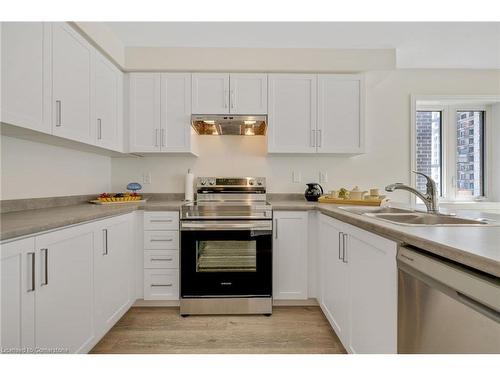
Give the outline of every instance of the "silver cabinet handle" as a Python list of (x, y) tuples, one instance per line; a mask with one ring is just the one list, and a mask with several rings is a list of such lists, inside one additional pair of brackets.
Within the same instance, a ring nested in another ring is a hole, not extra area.
[(347, 250), (346, 246), (347, 238), (348, 235), (344, 233), (342, 234), (343, 240), (342, 238), (343, 248), (343, 253), (342, 260), (344, 263), (348, 263), (347, 256)]
[(167, 284), (150, 284), (151, 287), (170, 287), (174, 285), (171, 283)]
[(99, 117), (97, 120), (98, 130), (98, 140), (101, 140), (102, 138), (102, 121)]
[(154, 261), (173, 261), (173, 258), (152, 258), (149, 260)]
[(343, 251), (343, 232), (339, 232), (338, 241), (339, 250), (338, 251), (338, 259), (341, 260), (343, 259), (343, 255), (342, 257)]
[(316, 131), (317, 138), (317, 142), (316, 146), (318, 147), (322, 147), (322, 130), (320, 129)]
[(315, 147), (315, 130), (311, 130), (310, 142), (310, 146), (313, 147)]
[(153, 238), (149, 240), (152, 242), (169, 242), (173, 241), (173, 238), (163, 239), (156, 238), (156, 239)]
[(279, 238), (278, 237), (278, 219), (275, 219), (275, 229), (274, 227), (275, 233), (275, 239)]
[(235, 106), (235, 97), (234, 90), (231, 90), (231, 108), (233, 108), (234, 110)]
[(42, 250), (40, 251), (45, 253), (44, 258), (44, 280), (41, 284), (41, 286), (48, 285), (48, 248), (40, 249)]
[(56, 100), (56, 127), (58, 127), (62, 126), (62, 104), (60, 100)]
[(108, 231), (107, 229), (103, 229), (103, 242), (104, 240), (103, 249), (104, 247), (103, 255), (108, 255)]
[(170, 219), (150, 219), (150, 222), (171, 222), (174, 220)]
[(158, 137), (158, 130), (160, 129), (155, 129), (155, 147), (158, 147), (159, 146)]
[(31, 288), (27, 290), (27, 292), (31, 292), (35, 291), (35, 252), (31, 252), (27, 254), (31, 259), (30, 265), (31, 267), (31, 273), (30, 271), (31, 277)]
[(160, 131), (161, 137), (161, 146), (165, 147), (166, 145), (166, 131), (165, 129), (161, 129)]

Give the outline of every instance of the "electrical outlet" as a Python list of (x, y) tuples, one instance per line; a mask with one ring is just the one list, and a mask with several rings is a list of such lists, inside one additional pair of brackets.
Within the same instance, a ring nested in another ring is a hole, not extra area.
[(328, 181), (328, 176), (327, 172), (319, 172), (319, 182), (322, 183), (327, 183)]
[(300, 183), (301, 181), (301, 173), (296, 171), (293, 171), (292, 174), (292, 182), (295, 183)]
[(143, 173), (143, 183), (146, 184), (151, 184), (151, 172), (147, 172)]

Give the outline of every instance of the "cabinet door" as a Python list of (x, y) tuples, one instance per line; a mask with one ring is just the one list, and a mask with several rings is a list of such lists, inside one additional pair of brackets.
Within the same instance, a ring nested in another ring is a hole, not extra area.
[(36, 303), (35, 308), (36, 346), (40, 348), (59, 348), (70, 353), (85, 352), (89, 350), (89, 345), (94, 337), (93, 310), (93, 240), (94, 224), (87, 224), (61, 230), (36, 237), (35, 242), (38, 254), (37, 259), (37, 270), (39, 270), (39, 282), (37, 286)]
[(35, 258), (34, 239), (30, 238), (12, 242), (1, 246), (0, 272), (1, 280), (1, 326), (0, 349), (6, 353), (17, 353), (20, 349), (27, 348), (34, 348), (34, 325), (35, 291), (37, 287), (35, 277), (35, 267), (36, 263)]
[(319, 238), (321, 273), (321, 280), (320, 305), (330, 323), (342, 342), (346, 342), (347, 337), (348, 325), (347, 276), (347, 264), (343, 262), (343, 243), (345, 242), (346, 236), (342, 230), (342, 224), (335, 220), (324, 215), (320, 216), (320, 233)]
[(230, 113), (235, 114), (267, 114), (267, 74), (242, 74), (230, 73)]
[(40, 22), (3, 22), (1, 26), (1, 88), (0, 117), (2, 122), (46, 133), (52, 133), (50, 94), (51, 96), (50, 33), (50, 25)]
[(96, 130), (96, 144), (102, 147), (115, 150), (119, 149), (120, 137), (119, 126), (123, 126), (119, 122), (119, 112), (120, 108), (119, 101), (121, 98), (120, 92), (122, 89), (122, 74), (115, 66), (99, 53), (95, 51), (94, 68), (94, 73), (95, 80), (93, 97), (95, 112), (93, 118)]
[(106, 220), (100, 223), (95, 235), (94, 268), (94, 288), (96, 328), (98, 332), (104, 333), (113, 326), (128, 309), (131, 303), (132, 283), (133, 268), (131, 238), (131, 214)]
[(161, 77), (161, 147), (162, 151), (171, 152), (189, 152), (191, 148), (191, 73), (164, 73)]
[(160, 73), (132, 73), (130, 76), (130, 119), (130, 152), (160, 152), (160, 130), (161, 126), (160, 119), (160, 84)]
[(353, 353), (390, 353), (395, 354), (397, 350), (397, 273), (396, 256), (397, 248), (396, 243), (354, 227), (350, 232), (347, 248), (347, 259), (349, 271), (349, 314), (350, 318), (349, 329), (349, 351)]
[(363, 146), (363, 114), (364, 110), (363, 89), (363, 81), (361, 77), (357, 75), (318, 75), (318, 115), (317, 148), (318, 152), (325, 153), (353, 153), (362, 152)]
[(92, 89), (91, 84), (93, 56), (93, 48), (66, 23), (54, 23), (52, 28), (53, 36), (52, 53), (53, 75), (53, 134), (62, 137), (86, 143), (94, 144), (94, 127), (91, 121), (91, 97)]
[(192, 112), (195, 114), (229, 114), (229, 74), (225, 73), (200, 73), (198, 74), (192, 74)]
[(305, 211), (296, 212), (290, 211), (274, 211), (274, 218), (273, 264), (273, 299), (307, 299), (308, 281), (307, 275), (308, 243), (308, 213)]
[(269, 88), (268, 125), (268, 152), (273, 153), (315, 153), (316, 131), (317, 99), (316, 75), (306, 74), (270, 74), (268, 77)]

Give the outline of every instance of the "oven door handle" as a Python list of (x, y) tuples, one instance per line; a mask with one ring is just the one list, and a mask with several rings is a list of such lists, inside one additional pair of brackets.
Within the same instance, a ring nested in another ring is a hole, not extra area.
[(185, 223), (181, 223), (181, 230), (186, 230), (209, 231), (218, 230), (222, 231), (227, 230), (265, 230), (272, 231), (272, 225), (269, 221), (269, 223), (218, 223), (187, 223), (183, 222)]

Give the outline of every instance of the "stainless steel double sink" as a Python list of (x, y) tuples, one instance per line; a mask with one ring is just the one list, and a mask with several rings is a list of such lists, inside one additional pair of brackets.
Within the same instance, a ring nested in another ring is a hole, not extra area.
[(338, 207), (342, 210), (353, 213), (400, 225), (411, 226), (500, 226), (499, 222), (484, 218), (466, 218), (445, 214), (433, 214), (425, 212), (393, 207), (377, 207), (359, 206), (357, 207)]

